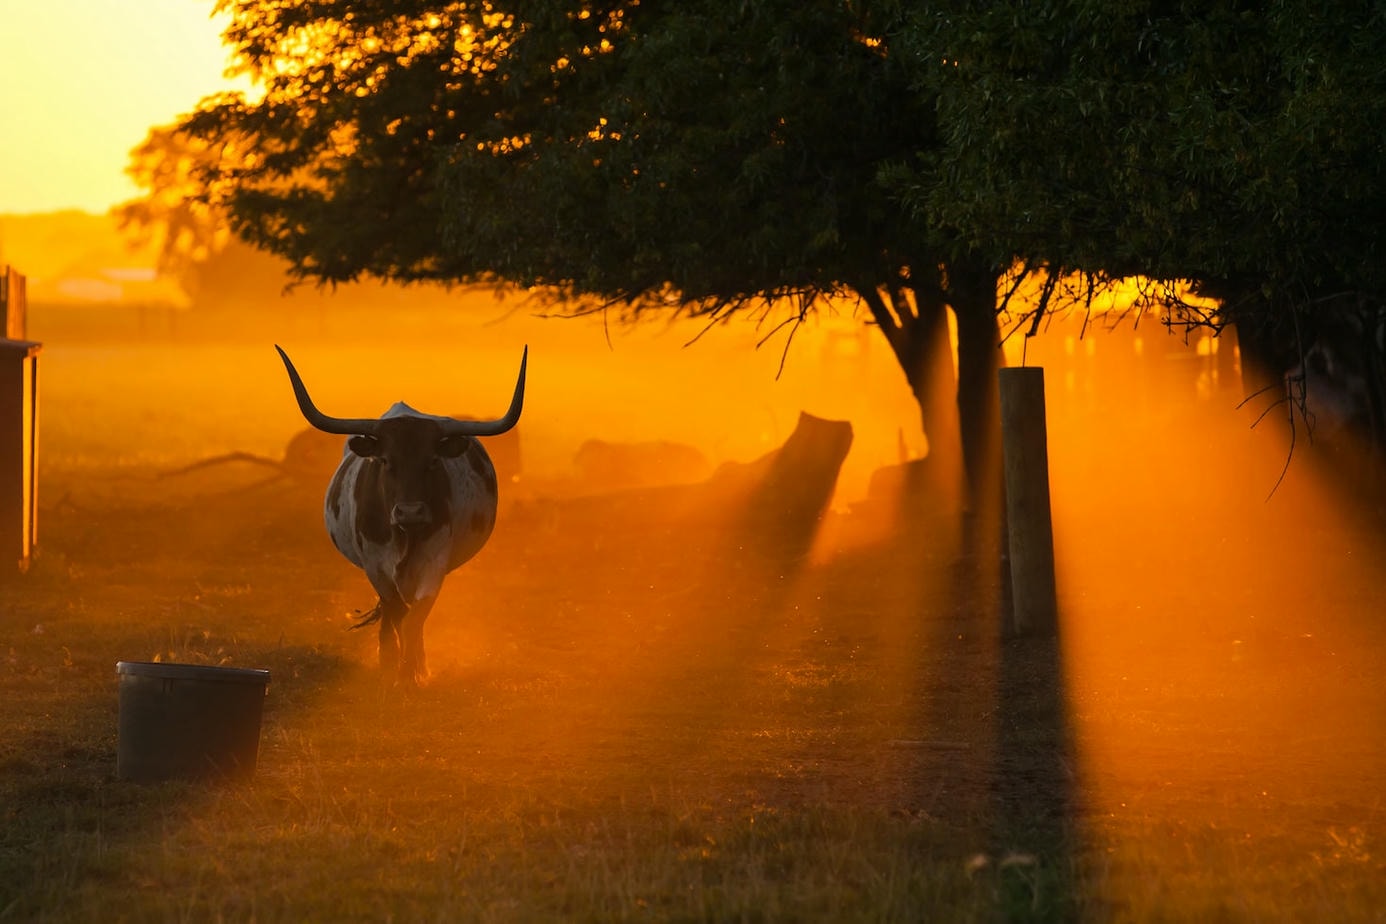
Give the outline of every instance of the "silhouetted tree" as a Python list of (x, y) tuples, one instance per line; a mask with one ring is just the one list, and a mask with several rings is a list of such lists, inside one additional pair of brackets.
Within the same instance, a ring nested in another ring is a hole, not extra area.
[(175, 280), (199, 308), (243, 303), (247, 298), (279, 295), (288, 281), (288, 265), (282, 259), (251, 246), (231, 233), (227, 217), (203, 195), (202, 173), (221, 156), (221, 144), (212, 144), (168, 126), (154, 129), (132, 152), (127, 172), (147, 195), (118, 206), (114, 211), (121, 228), (137, 241), (157, 243), (160, 273)]

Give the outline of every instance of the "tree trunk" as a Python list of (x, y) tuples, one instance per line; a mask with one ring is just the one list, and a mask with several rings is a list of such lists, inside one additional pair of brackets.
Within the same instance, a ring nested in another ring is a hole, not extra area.
[(984, 265), (950, 265), (947, 296), (955, 315), (958, 335), (958, 370), (957, 401), (962, 459), (968, 509), (979, 515), (994, 515), (999, 511), (1001, 476), (999, 436), (1000, 414), (997, 372), (1004, 362), (996, 313), (996, 273)]
[(928, 442), (928, 457), (931, 463), (957, 472), (961, 452), (958, 413), (955, 401), (956, 385), (952, 347), (948, 332), (946, 304), (936, 293), (921, 292), (922, 288), (896, 287), (885, 292), (868, 286), (856, 287), (891, 347), (919, 406), (922, 427)]
[[(857, 287), (891, 346), (918, 402), (936, 482), (955, 485), (965, 507), (978, 521), (995, 522), (1000, 518), (1001, 480), (999, 439), (1000, 417), (997, 371), (1004, 362), (996, 313), (997, 273), (985, 264), (964, 262), (946, 267), (946, 280), (933, 270), (915, 271), (907, 288), (899, 286), (886, 292), (870, 287)], [(947, 320), (948, 306), (955, 313), (958, 337), (958, 362), (955, 370)]]
[(919, 309), (919, 319), (910, 331), (910, 358), (907, 366), (902, 362), (908, 383), (920, 407), (922, 425), (928, 441), (928, 458), (939, 463), (950, 461), (954, 466), (964, 448), (961, 440), (959, 410), (955, 400), (958, 384), (953, 348), (949, 334), (946, 306), (940, 301), (926, 301)]

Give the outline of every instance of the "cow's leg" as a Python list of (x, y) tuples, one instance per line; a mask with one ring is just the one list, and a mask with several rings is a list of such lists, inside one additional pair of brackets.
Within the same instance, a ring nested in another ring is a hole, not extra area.
[(379, 664), (383, 677), (389, 677), (395, 674), (400, 664), (400, 641), (401, 624), (409, 607), (395, 594), (382, 595), (379, 605)]
[(423, 640), (423, 629), (424, 623), (436, 600), (436, 595), (419, 599), (409, 606), (403, 618), (400, 630), (400, 639), (402, 646), (402, 657), (399, 664), (400, 680), (411, 685), (427, 679), (427, 671)]

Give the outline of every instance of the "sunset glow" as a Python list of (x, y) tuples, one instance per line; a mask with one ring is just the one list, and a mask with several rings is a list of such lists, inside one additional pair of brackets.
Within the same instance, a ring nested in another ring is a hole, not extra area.
[(6, 3), (2, 16), (7, 48), (0, 61), (0, 215), (75, 208), (99, 213), (140, 193), (124, 174), (130, 150), (142, 141), (151, 127), (166, 124), (191, 111), (203, 96), (242, 85), (223, 76), (229, 59), (220, 41), (220, 23), (210, 17), (211, 4), (194, 0), (151, 0), (128, 4), (114, 0), (53, 0)]

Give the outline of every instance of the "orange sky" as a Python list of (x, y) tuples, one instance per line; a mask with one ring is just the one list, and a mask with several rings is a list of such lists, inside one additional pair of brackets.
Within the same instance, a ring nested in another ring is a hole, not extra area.
[(168, 123), (193, 108), (203, 96), (231, 86), (224, 74), (228, 58), (220, 43), (221, 20), (211, 19), (213, 0), (6, 0), (0, 13), (0, 32), (6, 36), (4, 55), (0, 55), (0, 214), (41, 212), (75, 208), (98, 213), (139, 193), (124, 174), (129, 150), (142, 140), (151, 126)]

